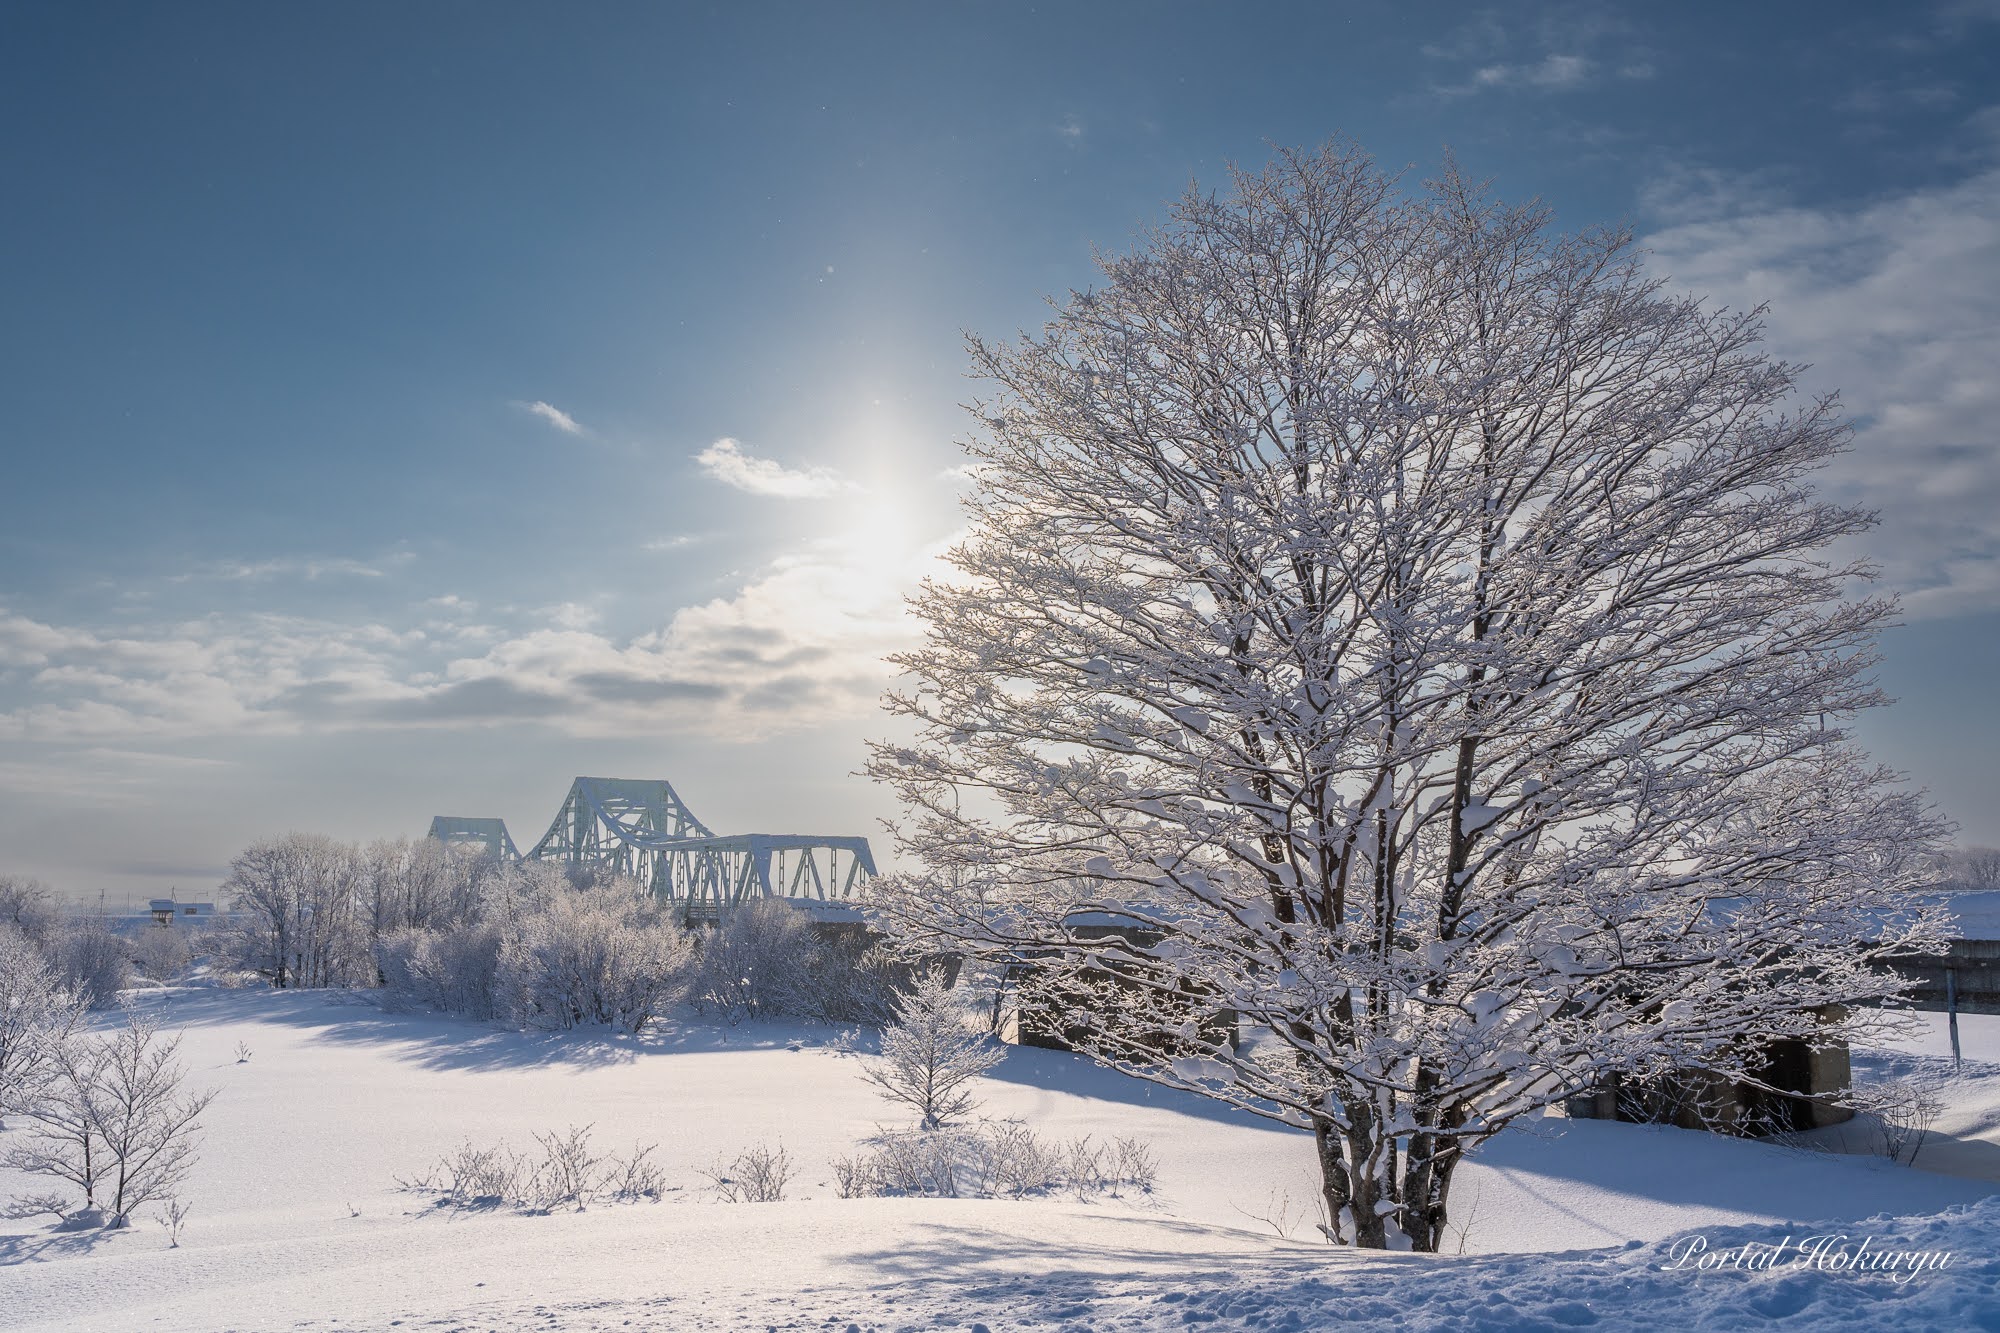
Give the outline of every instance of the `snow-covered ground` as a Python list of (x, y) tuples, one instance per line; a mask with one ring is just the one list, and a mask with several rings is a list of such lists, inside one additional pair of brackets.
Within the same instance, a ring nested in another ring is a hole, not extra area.
[[(1546, 1119), (1490, 1143), (1454, 1186), (1464, 1256), (1362, 1256), (1312, 1242), (1313, 1163), (1306, 1137), (1105, 1072), (1067, 1054), (1015, 1048), (982, 1087), (985, 1114), (1021, 1118), (1045, 1136), (1138, 1135), (1161, 1160), (1158, 1191), (1140, 1199), (839, 1200), (829, 1163), (899, 1115), (865, 1083), (828, 1028), (679, 1023), (645, 1039), (510, 1033), (452, 1020), (381, 1012), (369, 996), (187, 988), (137, 999), (180, 1029), (194, 1085), (218, 1087), (180, 1248), (153, 1221), (116, 1235), (0, 1222), (0, 1327), (56, 1329), (799, 1329), (1259, 1327), (1543, 1328), (1605, 1322), (1618, 1326), (2000, 1327), (2000, 1202), (1983, 1154), (2000, 1159), (2000, 1016), (1962, 1019), (1968, 1063), (1922, 1162), (1963, 1176), (1664, 1128)], [(603, 1148), (653, 1140), (674, 1190), (665, 1201), (546, 1216), (440, 1210), (396, 1185), (463, 1142), (511, 1142), (585, 1123)], [(804, 1168), (781, 1204), (717, 1203), (700, 1168), (759, 1144), (782, 1145)], [(1949, 1262), (1902, 1279), (1833, 1266), (1866, 1236), (1869, 1251), (1945, 1251)], [(1857, 1056), (1862, 1075), (1945, 1065), (1930, 1021), (1895, 1051)], [(1771, 1267), (1716, 1266), (1718, 1257), (1788, 1241)], [(0, 1194), (29, 1184), (0, 1172)]]

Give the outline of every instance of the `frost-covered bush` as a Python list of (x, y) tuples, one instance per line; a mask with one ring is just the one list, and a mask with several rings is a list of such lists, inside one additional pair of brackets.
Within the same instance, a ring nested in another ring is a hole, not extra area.
[(964, 1128), (884, 1132), (869, 1142), (871, 1151), (834, 1161), (835, 1183), (841, 1197), (903, 1196), (932, 1197), (1021, 1198), (1067, 1191), (1086, 1198), (1102, 1194), (1150, 1193), (1157, 1183), (1157, 1162), (1149, 1145), (1135, 1138), (1120, 1138), (1098, 1145), (1087, 1136), (1067, 1141), (1044, 1139), (1019, 1122), (1005, 1121)]
[(785, 1187), (797, 1175), (797, 1167), (782, 1145), (774, 1149), (759, 1143), (725, 1166), (719, 1162), (703, 1170), (718, 1197), (727, 1202), (765, 1203), (783, 1201)]
[(193, 958), (192, 948), (186, 933), (176, 928), (155, 926), (144, 930), (129, 940), (129, 955), (132, 963), (140, 975), (152, 981), (163, 983), (173, 980), (187, 970)]
[(472, 924), (439, 931), (409, 929), (386, 936), (376, 948), (377, 967), (392, 998), (404, 1004), (431, 1008), (479, 1021), (497, 1017), (496, 987), (500, 974), (501, 931), (494, 925)]
[(420, 1176), (397, 1182), (404, 1190), (432, 1195), (439, 1206), (459, 1209), (509, 1207), (543, 1214), (561, 1208), (581, 1210), (599, 1201), (621, 1202), (656, 1201), (666, 1192), (663, 1173), (651, 1157), (657, 1145), (636, 1143), (631, 1154), (600, 1153), (590, 1145), (591, 1126), (571, 1127), (565, 1131), (535, 1135), (537, 1154), (517, 1153), (504, 1143), (484, 1148), (467, 1141)]
[(744, 1017), (797, 1014), (805, 1007), (812, 964), (809, 957), (820, 947), (805, 914), (773, 900), (753, 900), (736, 905), (722, 922), (700, 937), (700, 966), (693, 993), (694, 1003), (705, 1012), (714, 1012), (732, 1020)]
[(1912, 1166), (1946, 1104), (1946, 1079), (1940, 1075), (1917, 1072), (1902, 1072), (1852, 1087), (1845, 1098), (1847, 1103), (1875, 1120), (1881, 1132), (1882, 1154), (1892, 1161), (1906, 1160)]
[(823, 933), (805, 913), (777, 899), (754, 899), (734, 907), (720, 925), (705, 932), (700, 939), (701, 966), (692, 994), (697, 1008), (735, 1021), (745, 1017), (803, 1017), (835, 1022), (884, 1022), (893, 1012), (898, 983), (907, 971), (876, 947), (867, 932)]
[(884, 948), (865, 930), (822, 935), (808, 962), (804, 1015), (828, 1022), (882, 1024), (892, 1019), (899, 998), (910, 983), (911, 968)]
[(499, 1018), (527, 1026), (561, 1029), (603, 1023), (635, 1032), (685, 995), (695, 972), (694, 945), (689, 935), (632, 880), (614, 877), (576, 887), (554, 867), (508, 867), (488, 877), (483, 920), (435, 929), (404, 929), (385, 935), (375, 947), (375, 967), (395, 1000), (477, 1019)]
[(61, 925), (52, 936), (47, 951), (63, 986), (81, 997), (88, 1008), (98, 1008), (110, 1004), (130, 982), (129, 943), (97, 918), (75, 918)]
[(694, 969), (694, 943), (678, 925), (628, 883), (555, 895), (503, 934), (495, 985), (496, 1001), (503, 1014), (527, 1025), (565, 1029), (587, 1024), (609, 1024), (634, 1033), (686, 993)]

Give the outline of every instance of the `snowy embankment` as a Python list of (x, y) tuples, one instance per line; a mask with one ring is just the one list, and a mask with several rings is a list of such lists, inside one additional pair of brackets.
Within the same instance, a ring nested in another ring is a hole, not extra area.
[[(2000, 1323), (2000, 1205), (1990, 1184), (1887, 1164), (1658, 1128), (1549, 1119), (1502, 1136), (1463, 1171), (1454, 1193), (1466, 1256), (1364, 1256), (1311, 1244), (1312, 1155), (1306, 1137), (1107, 1073), (1063, 1053), (1014, 1049), (981, 1087), (986, 1115), (1019, 1117), (1049, 1137), (1141, 1135), (1161, 1159), (1157, 1192), (1137, 1199), (999, 1201), (836, 1198), (830, 1162), (897, 1117), (821, 1027), (671, 1025), (648, 1039), (513, 1034), (444, 1019), (381, 1013), (366, 996), (182, 990), (140, 999), (185, 1034), (191, 1084), (218, 1087), (180, 1249), (151, 1221), (125, 1233), (66, 1233), (32, 1222), (0, 1223), (0, 1326), (73, 1330), (365, 1328), (845, 1328), (1169, 1328), (1216, 1320), (1223, 1326), (1545, 1327), (1588, 1323), (1751, 1326), (1787, 1314), (1812, 1327), (1964, 1328)], [(441, 1210), (397, 1185), (464, 1141), (527, 1147), (533, 1133), (589, 1123), (603, 1149), (656, 1141), (671, 1191), (664, 1201), (546, 1216)], [(760, 1143), (783, 1146), (803, 1168), (782, 1204), (715, 1203), (701, 1169)], [(1839, 1245), (1801, 1253), (1811, 1237), (1833, 1234), (1882, 1251), (1949, 1251), (1947, 1265), (1905, 1278), (1837, 1268)], [(1713, 1266), (1733, 1248), (1789, 1239), (1770, 1268)], [(1970, 1020), (1968, 1055), (2000, 1052), (1999, 1019)], [(1982, 1065), (1961, 1086), (1983, 1101), (1994, 1087)], [(28, 1184), (0, 1172), (0, 1193)], [(1687, 1251), (1705, 1244), (1705, 1270)]]

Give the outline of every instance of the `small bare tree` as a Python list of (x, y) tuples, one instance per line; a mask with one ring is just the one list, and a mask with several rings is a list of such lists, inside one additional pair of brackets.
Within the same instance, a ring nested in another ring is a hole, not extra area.
[(1874, 1117), (1881, 1131), (1882, 1154), (1890, 1160), (1914, 1164), (1946, 1102), (1941, 1080), (1915, 1073), (1907, 1073), (1851, 1088), (1846, 1101), (1855, 1108)]
[(32, 1123), (27, 1137), (9, 1146), (0, 1163), (11, 1170), (52, 1177), (73, 1187), (81, 1193), (83, 1210), (97, 1207), (97, 1191), (110, 1165), (99, 1128), (98, 1099), (106, 1050), (102, 1043), (75, 1036), (48, 1047), (46, 1074), (37, 1084), (35, 1097), (21, 1109)]
[(83, 1192), (85, 1208), (97, 1208), (100, 1189), (105, 1193), (109, 1228), (127, 1227), (134, 1209), (176, 1196), (197, 1156), (196, 1122), (216, 1094), (183, 1091), (184, 1070), (177, 1058), (179, 1037), (163, 1038), (155, 1021), (135, 1016), (122, 1030), (107, 1038), (72, 1037), (52, 1048), (50, 1074), (25, 1114), (34, 1124), (29, 1136), (0, 1159), (9, 1168), (64, 1180)]
[(867, 1066), (865, 1076), (891, 1098), (917, 1110), (924, 1130), (937, 1129), (965, 1116), (978, 1105), (967, 1085), (997, 1065), (1004, 1054), (983, 1035), (967, 1028), (965, 1008), (946, 985), (941, 967), (930, 967), (920, 975), (916, 989), (899, 1002), (896, 1021), (884, 1030), (881, 1057)]
[(94, 1097), (89, 1099), (108, 1161), (105, 1173), (111, 1216), (107, 1224), (113, 1228), (128, 1226), (131, 1213), (142, 1205), (175, 1196), (197, 1158), (196, 1122), (216, 1092), (191, 1093), (183, 1090), (184, 1070), (177, 1057), (180, 1037), (162, 1037), (154, 1020), (136, 1016), (104, 1045)]
[(192, 1206), (178, 1197), (168, 1197), (158, 1219), (169, 1228), (170, 1248), (178, 1248), (180, 1235)]

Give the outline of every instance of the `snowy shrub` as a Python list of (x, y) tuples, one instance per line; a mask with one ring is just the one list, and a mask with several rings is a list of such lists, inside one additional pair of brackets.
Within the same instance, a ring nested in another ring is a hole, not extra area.
[(621, 1158), (614, 1155), (609, 1158), (605, 1184), (608, 1195), (619, 1202), (636, 1202), (642, 1200), (658, 1200), (666, 1191), (664, 1170), (650, 1158), (658, 1145), (637, 1145), (629, 1156)]
[(1148, 1143), (1135, 1137), (1121, 1136), (1112, 1140), (1107, 1151), (1107, 1179), (1110, 1192), (1117, 1193), (1123, 1188), (1128, 1187), (1142, 1193), (1151, 1193), (1156, 1186), (1158, 1171), (1157, 1157)]
[(1881, 1131), (1883, 1157), (1913, 1165), (1946, 1102), (1942, 1077), (1920, 1073), (1903, 1073), (1853, 1087), (1846, 1096), (1847, 1103), (1875, 1120)]
[(984, 1137), (989, 1146), (987, 1156), (991, 1193), (1007, 1197), (1024, 1197), (1048, 1192), (1060, 1187), (1064, 1179), (1064, 1165), (1074, 1157), (1059, 1145), (1049, 1143), (1018, 1122), (1002, 1122), (985, 1128)]
[(879, 1135), (871, 1153), (835, 1160), (836, 1186), (841, 1197), (900, 1196), (935, 1197), (960, 1197), (961, 1165), (978, 1146), (971, 1135), (959, 1131), (948, 1130), (929, 1133), (893, 1132)]
[(895, 1021), (884, 1030), (880, 1057), (867, 1063), (863, 1075), (887, 1096), (916, 1110), (923, 1128), (935, 1129), (967, 1115), (978, 1105), (968, 1086), (999, 1063), (1005, 1055), (986, 1035), (968, 1029), (966, 1008), (960, 997), (946, 987), (942, 968), (932, 966), (919, 977), (917, 987), (898, 1002)]
[(719, 1163), (704, 1170), (718, 1196), (726, 1202), (766, 1203), (783, 1201), (785, 1186), (797, 1175), (797, 1167), (781, 1145), (775, 1149), (759, 1144), (739, 1156), (726, 1167)]
[(497, 1017), (495, 994), (500, 971), (501, 933), (496, 926), (472, 924), (441, 930), (401, 930), (384, 937), (376, 949), (376, 963), (385, 987), (397, 1001), (479, 1020)]
[(801, 1017), (833, 1022), (883, 1023), (893, 1013), (896, 995), (908, 971), (878, 947), (865, 930), (830, 931), (817, 927), (807, 914), (777, 899), (754, 899), (734, 907), (723, 922), (701, 935), (701, 967), (691, 996), (698, 1009), (735, 1021), (748, 1017)]
[(111, 1003), (130, 982), (130, 966), (127, 942), (100, 920), (93, 918), (78, 918), (63, 924), (50, 939), (49, 952), (62, 984), (82, 998), (88, 1008), (99, 1008)]
[(576, 889), (550, 866), (529, 874), (509, 866), (488, 876), (487, 920), (437, 928), (393, 930), (378, 941), (373, 957), (384, 986), (397, 1001), (477, 1019), (503, 1018), (526, 1026), (565, 1029), (590, 1024), (610, 1024), (634, 1033), (685, 994), (695, 972), (693, 941), (633, 880), (611, 877)]
[(433, 1003), (423, 980), (423, 970), (420, 960), (434, 934), (430, 931), (403, 930), (384, 936), (374, 948), (376, 966), (390, 1007), (424, 1007)]
[(170, 1248), (178, 1248), (180, 1235), (191, 1209), (191, 1204), (177, 1197), (170, 1197), (164, 1201), (164, 1207), (158, 1216), (160, 1221), (169, 1229)]
[(412, 1192), (434, 1194), (441, 1206), (460, 1208), (494, 1206), (517, 1201), (519, 1197), (517, 1186), (521, 1173), (520, 1157), (504, 1145), (482, 1148), (467, 1141), (448, 1156), (439, 1160), (429, 1172), (406, 1180), (398, 1177), (399, 1186)]
[(589, 1127), (572, 1127), (564, 1134), (539, 1134), (535, 1136), (543, 1157), (531, 1174), (531, 1190), (540, 1209), (549, 1210), (561, 1205), (570, 1205), (579, 1210), (588, 1206), (604, 1183), (605, 1158), (591, 1150), (588, 1141)]
[(433, 1195), (438, 1206), (456, 1209), (511, 1207), (525, 1212), (546, 1213), (565, 1207), (581, 1211), (598, 1201), (633, 1202), (658, 1199), (666, 1190), (663, 1173), (650, 1158), (657, 1145), (636, 1143), (631, 1155), (600, 1154), (589, 1145), (590, 1126), (571, 1126), (568, 1130), (534, 1135), (539, 1154), (519, 1154), (503, 1143), (485, 1148), (466, 1142), (420, 1176), (396, 1182), (407, 1191)]
[(733, 1021), (745, 1017), (797, 1014), (804, 1006), (810, 989), (811, 955), (819, 946), (806, 915), (778, 901), (757, 899), (735, 906), (721, 924), (705, 932), (700, 941), (701, 959), (692, 999), (703, 1012), (714, 1012)]
[(192, 960), (192, 949), (186, 933), (172, 927), (155, 926), (144, 930), (129, 942), (129, 955), (132, 963), (142, 978), (161, 983), (172, 981), (186, 971)]
[(880, 1025), (893, 1019), (899, 995), (910, 985), (910, 968), (891, 954), (866, 930), (826, 930), (815, 928), (815, 945), (807, 954), (802, 985), (797, 996), (797, 1015), (829, 1022)]
[(610, 1024), (634, 1033), (686, 993), (693, 969), (694, 947), (685, 931), (628, 883), (557, 895), (519, 920), (501, 941), (495, 991), (501, 1012), (527, 1025), (565, 1029), (585, 1024)]
[(1151, 1193), (1157, 1182), (1157, 1163), (1150, 1147), (1140, 1140), (1120, 1137), (1105, 1145), (1094, 1145), (1088, 1136), (1068, 1141), (1048, 1141), (1016, 1121), (988, 1122), (977, 1127), (883, 1132), (870, 1141), (872, 1152), (834, 1160), (836, 1187), (842, 1198), (880, 1196), (1022, 1198), (1064, 1191), (1086, 1198), (1100, 1194)]

